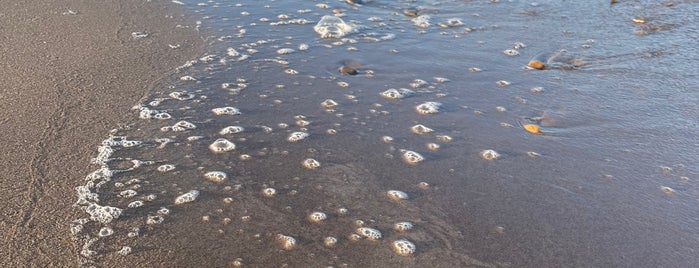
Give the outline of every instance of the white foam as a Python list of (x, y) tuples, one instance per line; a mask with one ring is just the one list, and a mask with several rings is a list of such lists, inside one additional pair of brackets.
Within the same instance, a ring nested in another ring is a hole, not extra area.
[(322, 17), (320, 21), (315, 25), (313, 29), (317, 33), (323, 38), (340, 38), (346, 35), (355, 31), (355, 26), (346, 23), (341, 19), (334, 16), (329, 16), (327, 15)]
[(182, 204), (192, 202), (196, 200), (200, 193), (198, 190), (192, 190), (188, 192), (177, 197), (174, 202), (176, 204)]

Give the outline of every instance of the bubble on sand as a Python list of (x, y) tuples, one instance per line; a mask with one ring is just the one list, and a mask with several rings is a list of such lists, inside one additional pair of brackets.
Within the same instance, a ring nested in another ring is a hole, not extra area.
[(430, 188), (430, 184), (426, 182), (421, 182), (419, 183), (418, 184), (418, 188), (422, 189), (423, 190), (428, 190)]
[(323, 241), (325, 246), (330, 248), (334, 247), (337, 243), (338, 242), (337, 238), (329, 236), (327, 237), (325, 237)]
[(157, 169), (158, 171), (163, 173), (171, 171), (175, 169), (176, 167), (174, 165), (170, 164), (166, 164), (159, 166)]
[(390, 190), (385, 193), (388, 198), (394, 201), (400, 201), (407, 200), (409, 197), (407, 193), (397, 190)]
[(378, 94), (383, 97), (389, 99), (401, 99), (415, 94), (415, 91), (409, 89), (403, 88), (396, 89), (392, 88), (387, 90), (380, 93)]
[(439, 144), (435, 143), (429, 143), (427, 144), (426, 145), (427, 149), (431, 151), (437, 151), (439, 150), (441, 146)]
[(308, 220), (314, 223), (320, 223), (327, 219), (327, 214), (326, 214), (322, 212), (313, 212), (308, 216)]
[(394, 141), (394, 138), (389, 136), (383, 136), (382, 139), (383, 142), (386, 143), (390, 143)]
[(495, 160), (499, 158), (500, 156), (500, 154), (493, 150), (489, 149), (488, 150), (484, 150), (480, 152), (481, 157), (486, 160)]
[(142, 207), (144, 204), (144, 202), (139, 200), (135, 201), (134, 201), (128, 204), (127, 207), (131, 208), (135, 208)]
[(397, 255), (406, 257), (411, 256), (415, 253), (416, 249), (415, 245), (411, 242), (407, 240), (401, 239), (402, 240), (397, 240), (392, 243), (392, 249)]
[(508, 56), (518, 56), (519, 54), (520, 53), (516, 50), (514, 49), (507, 49), (503, 51), (504, 54)]
[(419, 105), (415, 107), (415, 109), (417, 113), (422, 115), (435, 114), (439, 112), (439, 108), (440, 108), (442, 104), (438, 102), (433, 102), (429, 101), (431, 102), (426, 102)]
[(234, 107), (229, 107), (231, 106), (227, 107), (223, 107), (217, 108), (212, 109), (212, 112), (216, 115), (240, 115), (241, 113), (239, 109)]
[(530, 151), (529, 151), (525, 153), (528, 155), (526, 156), (529, 156), (531, 158), (537, 158), (541, 156), (542, 155), (536, 152)]
[(667, 194), (674, 194), (675, 192), (675, 190), (671, 188), (666, 186), (663, 186), (659, 189), (661, 189), (661, 191)]
[(311, 170), (317, 169), (321, 164), (316, 160), (312, 158), (306, 158), (302, 163), (303, 167), (304, 167)]
[(411, 132), (418, 135), (424, 135), (430, 133), (432, 133), (434, 130), (421, 124), (418, 124), (411, 127)]
[(266, 197), (270, 198), (275, 196), (277, 192), (274, 188), (266, 188), (262, 190), (262, 194), (265, 198)]
[(146, 224), (149, 225), (156, 225), (161, 223), (165, 220), (164, 219), (162, 216), (156, 215), (149, 215), (148, 217), (147, 215)]
[(423, 161), (424, 161), (424, 157), (420, 154), (416, 152), (408, 150), (402, 150), (402, 158), (406, 163), (411, 165), (415, 165)]
[(223, 138), (219, 138), (209, 145), (209, 148), (212, 152), (217, 153), (223, 153), (231, 151), (235, 149), (236, 145), (232, 142), (227, 139)]
[(319, 34), (323, 38), (340, 38), (346, 35), (355, 31), (354, 27), (351, 25), (346, 23), (341, 19), (337, 17), (327, 15), (322, 17), (320, 21), (313, 27), (314, 31)]
[(191, 76), (187, 75), (185, 76), (180, 77), (180, 80), (183, 81), (197, 81), (197, 79)]
[(427, 28), (429, 27), (431, 23), (430, 21), (431, 17), (427, 15), (420, 15), (412, 19), (411, 18), (411, 22), (413, 23), (413, 25), (419, 28)]
[(412, 230), (414, 226), (411, 222), (398, 222), (393, 225), (393, 229), (398, 232), (406, 232)]
[(367, 227), (360, 227), (356, 229), (355, 233), (369, 240), (375, 240), (373, 241), (380, 240), (382, 237), (382, 233), (378, 230), (373, 228)]
[(128, 246), (123, 246), (120, 250), (115, 253), (122, 255), (123, 256), (130, 254), (132, 252), (132, 248)]
[(196, 200), (200, 193), (198, 190), (190, 190), (190, 191), (179, 196), (175, 198), (175, 199), (174, 203), (178, 205), (181, 204), (192, 202)]
[(323, 108), (330, 109), (334, 108), (338, 106), (338, 103), (331, 99), (327, 99), (321, 103), (321, 105)]
[(244, 131), (244, 127), (240, 126), (229, 126), (222, 129), (219, 132), (220, 135), (224, 135), (235, 134), (240, 133)]
[(295, 248), (297, 243), (295, 238), (281, 234), (278, 234), (276, 238), (278, 243), (280, 243), (280, 244), (284, 250), (290, 250)]
[(446, 142), (450, 142), (454, 139), (453, 138), (447, 135), (437, 135), (436, 138), (438, 141), (448, 143)]
[(282, 55), (286, 54), (290, 54), (294, 52), (295, 52), (295, 50), (290, 48), (281, 48), (276, 51), (276, 53)]
[(349, 212), (347, 208), (342, 207), (337, 209), (337, 214), (341, 216), (347, 215)]
[(103, 224), (107, 224), (116, 219), (118, 219), (122, 212), (122, 209), (114, 207), (108, 206), (101, 206), (95, 203), (91, 203), (84, 209), (90, 216), (91, 220), (99, 222)]
[(220, 183), (226, 180), (227, 179), (227, 175), (225, 172), (219, 171), (211, 171), (206, 173), (205, 172), (204, 176), (206, 179), (213, 182)]
[(172, 126), (167, 126), (160, 129), (163, 131), (170, 131), (181, 132), (183, 131), (196, 129), (196, 125), (190, 122), (182, 120), (178, 122)]
[(189, 93), (185, 91), (177, 91), (169, 94), (170, 97), (177, 100), (183, 101), (192, 99), (196, 96), (193, 94)]
[(309, 133), (305, 132), (293, 132), (287, 137), (287, 141), (290, 142), (297, 142), (306, 138), (309, 137)]
[(496, 82), (496, 85), (499, 87), (506, 87), (510, 85), (511, 83), (505, 80), (500, 80)]
[(118, 195), (119, 197), (124, 198), (129, 198), (137, 195), (137, 191), (130, 189), (129, 190), (125, 190), (120, 192)]
[(108, 227), (102, 227), (98, 233), (98, 236), (103, 237), (112, 236), (110, 235), (114, 234), (114, 230), (112, 228)]

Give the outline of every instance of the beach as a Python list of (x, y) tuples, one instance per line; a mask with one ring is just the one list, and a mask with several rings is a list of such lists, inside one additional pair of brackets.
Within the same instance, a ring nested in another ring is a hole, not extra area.
[[(0, 78), (0, 121), (3, 126), (0, 136), (2, 151), (0, 158), (0, 192), (4, 198), (0, 216), (0, 231), (3, 243), (0, 247), (0, 267), (65, 267), (78, 265), (77, 255), (80, 245), (72, 241), (68, 226), (71, 221), (80, 217), (83, 212), (71, 205), (76, 201), (74, 189), (93, 168), (87, 165), (97, 146), (108, 133), (127, 117), (129, 109), (143, 97), (160, 78), (174, 71), (175, 67), (200, 53), (203, 43), (192, 20), (184, 16), (178, 6), (166, 1), (41, 1), (4, 3), (0, 15), (4, 22), (0, 28), (3, 74)], [(134, 37), (133, 32), (148, 34), (141, 37)]]

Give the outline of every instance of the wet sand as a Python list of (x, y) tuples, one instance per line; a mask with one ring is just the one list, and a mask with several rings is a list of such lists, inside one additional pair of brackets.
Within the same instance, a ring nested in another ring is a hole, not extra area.
[[(172, 72), (176, 66), (195, 56), (202, 50), (203, 42), (192, 21), (182, 15), (183, 11), (168, 1), (65, 1), (6, 2), (0, 12), (4, 24), (0, 27), (2, 74), (0, 78), (0, 122), (3, 126), (0, 136), (2, 151), (0, 158), (0, 193), (5, 197), (0, 212), (0, 231), (3, 243), (0, 247), (0, 267), (65, 267), (77, 265), (77, 253), (80, 246), (72, 241), (68, 227), (70, 222), (84, 213), (71, 205), (76, 201), (73, 187), (80, 184), (93, 167), (86, 165), (94, 154), (95, 148), (108, 132), (129, 116), (128, 110), (143, 97), (160, 78)], [(147, 37), (133, 38), (132, 32), (147, 32)]]

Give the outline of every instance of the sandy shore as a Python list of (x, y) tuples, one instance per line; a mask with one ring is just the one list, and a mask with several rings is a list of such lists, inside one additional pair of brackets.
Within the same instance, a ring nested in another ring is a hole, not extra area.
[[(130, 114), (129, 110), (162, 77), (173, 71), (175, 67), (192, 58), (202, 51), (203, 43), (192, 22), (182, 15), (184, 11), (168, 1), (117, 1), (62, 0), (58, 1), (6, 2), (0, 12), (3, 23), (0, 27), (2, 75), (0, 79), (0, 121), (4, 129), (0, 132), (2, 151), (0, 158), (0, 193), (4, 198), (0, 216), (0, 232), (3, 242), (0, 248), (0, 267), (61, 267), (76, 266), (79, 245), (72, 242), (68, 227), (70, 221), (85, 215), (72, 205), (76, 199), (73, 190), (94, 167), (88, 164), (99, 142), (106, 137), (109, 130), (126, 121)], [(147, 32), (147, 37), (134, 39), (132, 32)]]

